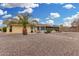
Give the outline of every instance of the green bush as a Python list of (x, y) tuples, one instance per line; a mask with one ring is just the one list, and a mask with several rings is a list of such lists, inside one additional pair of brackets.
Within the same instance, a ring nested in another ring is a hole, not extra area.
[(31, 30), (31, 33), (33, 33), (33, 30)]
[(3, 27), (3, 32), (7, 32), (7, 27)]
[(52, 31), (52, 29), (46, 29), (46, 32), (44, 33), (51, 33)]
[(1, 32), (1, 28), (0, 30)]

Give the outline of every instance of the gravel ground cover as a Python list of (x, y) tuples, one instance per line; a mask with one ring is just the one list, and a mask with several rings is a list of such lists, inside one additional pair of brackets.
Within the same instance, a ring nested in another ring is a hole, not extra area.
[(24, 36), (21, 34), (12, 34), (0, 33), (0, 55), (3, 56), (79, 56), (79, 32), (54, 32), (49, 34), (41, 33), (29, 34)]

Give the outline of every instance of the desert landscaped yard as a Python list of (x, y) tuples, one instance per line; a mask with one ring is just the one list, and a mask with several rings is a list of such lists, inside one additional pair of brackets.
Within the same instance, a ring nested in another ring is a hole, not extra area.
[(34, 56), (60, 56), (67, 55), (65, 56), (74, 55), (76, 56), (77, 54), (79, 57), (79, 33), (77, 32), (52, 32), (54, 33), (47, 34), (43, 33), (39, 33), (31, 34), (23, 36), (22, 34), (12, 34), (0, 33), (0, 55), (7, 56), (11, 56), (9, 55), (14, 56), (19, 56), (17, 55), (22, 56), (29, 56), (27, 55)]

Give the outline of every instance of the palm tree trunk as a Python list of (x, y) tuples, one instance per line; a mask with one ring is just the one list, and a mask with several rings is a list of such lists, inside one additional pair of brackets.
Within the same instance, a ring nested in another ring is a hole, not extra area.
[(27, 30), (24, 26), (23, 29), (23, 35), (27, 35)]
[(12, 25), (10, 25), (9, 33), (10, 32), (12, 32)]

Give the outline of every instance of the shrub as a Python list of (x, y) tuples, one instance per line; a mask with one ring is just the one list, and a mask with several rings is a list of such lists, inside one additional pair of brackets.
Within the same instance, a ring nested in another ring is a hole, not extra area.
[(33, 33), (33, 30), (31, 30), (31, 33)]
[(46, 32), (44, 33), (51, 33), (52, 31), (52, 29), (46, 29)]
[(1, 28), (0, 30), (1, 32)]
[(3, 32), (6, 32), (7, 31), (7, 27), (3, 27)]

